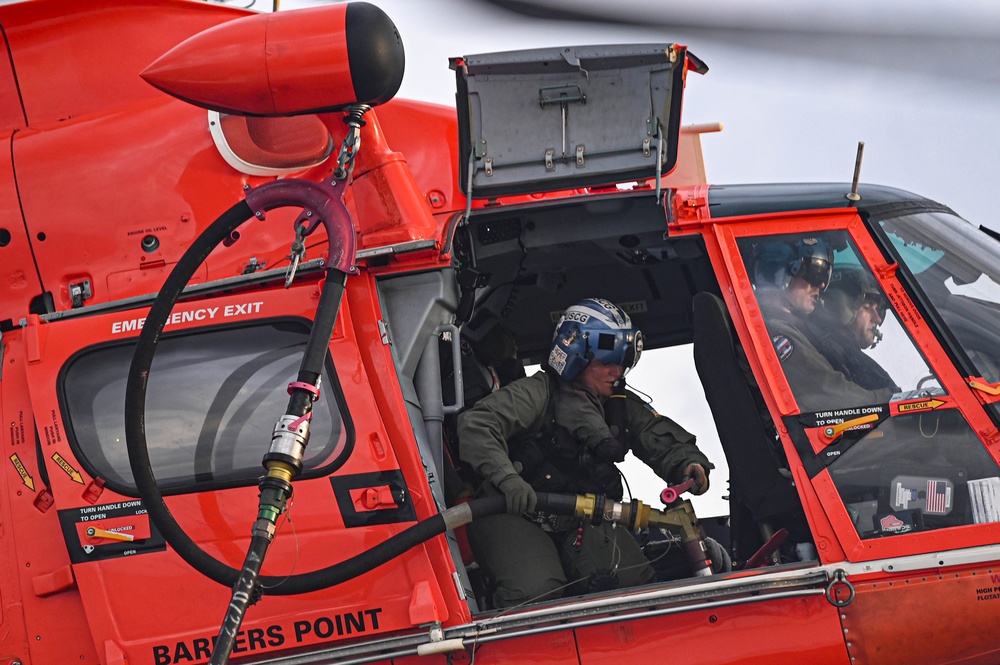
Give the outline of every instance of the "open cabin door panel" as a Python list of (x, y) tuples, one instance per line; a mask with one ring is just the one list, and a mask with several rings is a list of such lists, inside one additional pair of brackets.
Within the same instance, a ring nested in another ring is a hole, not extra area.
[(456, 73), (459, 132), (458, 164), (469, 166), (459, 170), (462, 189), (477, 198), (601, 185), (665, 176), (676, 167), (684, 80), (688, 69), (708, 71), (684, 46), (673, 44), (643, 44), (564, 47), (472, 55), (450, 60)]
[[(32, 404), (62, 535), (96, 643), (112, 661), (114, 652), (126, 655), (128, 662), (164, 664), (207, 658), (231, 592), (188, 566), (151, 523), (135, 489), (124, 437), (124, 393), (134, 340), (148, 310), (141, 308), (44, 322), (34, 317), (23, 333)], [(287, 290), (270, 289), (178, 303), (164, 331), (150, 372), (145, 421), (150, 461), (168, 507), (188, 535), (209, 554), (237, 569), (242, 564), (257, 508), (257, 480), (276, 419), (286, 411), (288, 382), (294, 381), (318, 298), (318, 284), (306, 282)], [(311, 437), (290, 509), (282, 517), (262, 573), (280, 577), (325, 568), (364, 552), (415, 522), (427, 487), (410, 487), (413, 469), (402, 470), (383, 423), (345, 298), (334, 330), (318, 400), (314, 404)], [(250, 654), (376, 634), (447, 618), (447, 609), (426, 547), (417, 547), (387, 565), (330, 589), (299, 596), (270, 595), (249, 611), (233, 653)], [(149, 604), (171, 617), (169, 624), (154, 620)]]

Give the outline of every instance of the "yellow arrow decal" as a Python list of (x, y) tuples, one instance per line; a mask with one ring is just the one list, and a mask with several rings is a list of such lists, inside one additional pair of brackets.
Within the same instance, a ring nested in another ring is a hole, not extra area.
[(946, 404), (946, 402), (938, 399), (931, 399), (918, 402), (899, 404), (897, 408), (900, 413), (916, 411), (932, 410)]
[(58, 453), (53, 453), (51, 459), (75, 482), (82, 485), (84, 483), (82, 475)]
[(15, 468), (21, 477), (24, 485), (34, 492), (35, 488), (33, 478), (26, 469), (16, 453), (9, 456)]

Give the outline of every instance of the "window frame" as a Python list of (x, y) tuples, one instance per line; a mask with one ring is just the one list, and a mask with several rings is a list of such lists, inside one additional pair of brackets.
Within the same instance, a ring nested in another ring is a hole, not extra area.
[[(116, 348), (127, 349), (136, 345), (137, 336), (123, 339), (107, 340), (88, 345), (69, 356), (58, 370), (56, 392), (68, 444), (76, 460), (91, 477), (101, 479), (107, 488), (123, 496), (136, 497), (140, 496), (134, 484), (126, 484), (110, 478), (102, 471), (105, 467), (114, 469), (114, 464), (106, 458), (95, 463), (93, 452), (79, 441), (70, 406), (67, 383), (73, 367), (80, 359), (91, 353)], [(339, 416), (344, 445), (338, 454), (336, 443), (327, 459), (314, 468), (304, 468), (299, 478), (306, 479), (330, 475), (343, 466), (349, 458), (355, 446), (355, 429), (333, 358), (328, 350), (325, 358), (321, 399), (329, 400), (331, 411)], [(306, 317), (289, 314), (222, 324), (185, 328), (164, 332), (161, 341), (280, 324), (302, 325), (307, 340), (312, 322)], [(159, 487), (163, 495), (177, 495), (256, 485), (264, 469), (260, 467), (246, 467), (237, 477), (230, 476), (223, 479), (199, 479), (192, 474), (189, 481), (170, 482)], [(261, 458), (266, 452), (264, 445), (272, 432), (261, 432)], [(275, 422), (283, 413), (273, 413)]]

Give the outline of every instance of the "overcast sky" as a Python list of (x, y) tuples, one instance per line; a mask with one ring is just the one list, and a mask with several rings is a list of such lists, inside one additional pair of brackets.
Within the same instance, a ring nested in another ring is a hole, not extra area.
[[(614, 13), (612, 19), (644, 23), (639, 25), (526, 18), (482, 0), (369, 0), (391, 16), (402, 36), (408, 63), (399, 96), (453, 105), (455, 86), (447, 58), (469, 54), (545, 46), (627, 42), (676, 42), (685, 44), (711, 68), (706, 76), (689, 75), (684, 106), (683, 124), (722, 121), (726, 130), (702, 139), (710, 183), (851, 181), (858, 140), (867, 142), (861, 181), (903, 188), (945, 203), (974, 223), (999, 228), (993, 202), (1000, 149), (1000, 2), (947, 3), (923, 0), (870, 2), (866, 0), (738, 2), (734, 0), (665, 3), (660, 0), (539, 0), (540, 7)], [(724, 514), (727, 470), (687, 347), (644, 356), (629, 382), (653, 396), (655, 407), (699, 436), (699, 443), (719, 466), (709, 495), (694, 500), (700, 516)], [(625, 464), (634, 495), (655, 505), (662, 483), (635, 464)], [(282, 0), (282, 9), (318, 4), (301, 0)]]

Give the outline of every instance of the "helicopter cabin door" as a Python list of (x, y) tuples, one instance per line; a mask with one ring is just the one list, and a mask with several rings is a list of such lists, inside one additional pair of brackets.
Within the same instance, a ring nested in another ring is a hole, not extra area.
[[(905, 261), (886, 261), (889, 246), (922, 256), (910, 264), (928, 284), (948, 266), (939, 247), (947, 220), (926, 221), (917, 213), (908, 222), (898, 206), (875, 232), (854, 210), (802, 213), (799, 218), (743, 217), (713, 229), (731, 273), (730, 309), (745, 328), (747, 355), (760, 364), (753, 371), (766, 396), (782, 446), (780, 453), (800, 494), (813, 541), (803, 546), (838, 574), (827, 596), (836, 598), (850, 656), (860, 662), (995, 662), (997, 648), (992, 628), (1000, 615), (995, 593), (1000, 507), (996, 425), (932, 327), (933, 307), (926, 301), (918, 304)], [(942, 289), (934, 297), (956, 299)], [(887, 230), (906, 240), (890, 240)], [(937, 260), (937, 272), (927, 268)]]
[[(64, 542), (73, 569), (64, 589), (81, 594), (95, 644), (108, 663), (165, 665), (206, 659), (230, 599), (231, 589), (208, 579), (185, 562), (151, 522), (135, 487), (124, 435), (124, 394), (134, 343), (148, 309), (93, 307), (31, 319), (23, 332), (31, 399)], [(145, 422), (151, 465), (166, 504), (183, 529), (205, 552), (235, 569), (241, 566), (257, 511), (257, 482), (276, 420), (286, 411), (288, 382), (294, 381), (318, 300), (319, 282), (306, 276), (289, 289), (262, 285), (220, 295), (203, 288), (201, 297), (176, 304), (159, 343), (150, 373)], [(329, 350), (302, 473), (295, 481), (291, 506), (281, 518), (263, 570), (264, 575), (287, 576), (316, 571), (359, 555), (426, 515), (433, 505), (416, 457), (397, 456), (390, 443), (355, 333), (350, 291), (357, 291), (358, 308), (371, 307), (363, 276), (348, 282)], [(433, 543), (412, 549), (392, 562), (333, 588), (290, 597), (272, 589), (248, 612), (233, 655), (250, 655), (401, 630), (446, 620), (456, 593), (448, 566), (430, 562), (439, 553)], [(451, 586), (445, 601), (441, 578)]]

